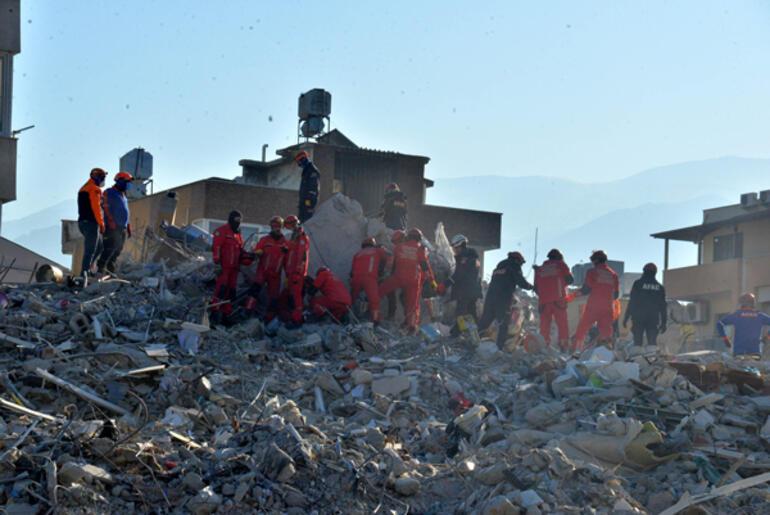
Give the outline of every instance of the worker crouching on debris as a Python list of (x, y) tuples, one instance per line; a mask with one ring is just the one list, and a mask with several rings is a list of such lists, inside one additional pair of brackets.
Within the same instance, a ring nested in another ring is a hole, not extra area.
[(281, 292), (281, 274), (284, 266), (284, 262), (288, 249), (286, 240), (282, 233), (284, 221), (280, 216), (273, 216), (270, 221), (270, 233), (262, 237), (255, 246), (253, 251), (258, 260), (256, 272), (246, 304), (246, 310), (252, 313), (256, 311), (258, 304), (258, 297), (263, 288), (266, 288), (267, 304), (264, 319), (269, 322), (276, 316), (278, 300)]
[(534, 285), (535, 292), (538, 296), (538, 307), (540, 318), (540, 333), (549, 346), (551, 342), (551, 327), (553, 320), (556, 323), (560, 348), (566, 351), (569, 344), (569, 333), (567, 311), (567, 287), (574, 282), (573, 276), (564, 261), (563, 256), (558, 249), (552, 249), (547, 255), (548, 259), (540, 266), (535, 266)]
[(243, 239), (240, 231), (241, 215), (240, 211), (234, 210), (229, 214), (227, 223), (218, 228), (214, 232), (212, 251), (213, 262), (218, 266), (219, 270), (215, 285), (211, 306), (212, 319), (216, 322), (227, 321), (232, 313), (236, 292), (237, 283), (241, 265), (248, 266), (253, 262), (251, 255), (243, 250)]
[(106, 230), (102, 205), (102, 188), (105, 182), (106, 172), (100, 168), (93, 168), (90, 173), (90, 178), (79, 190), (77, 199), (78, 205), (78, 227), (84, 238), (84, 251), (81, 266), (81, 275), (86, 276), (91, 272), (91, 268), (101, 251), (102, 245), (102, 235)]
[(310, 309), (313, 316), (319, 320), (325, 317), (327, 314), (331, 316), (335, 322), (343, 322), (352, 303), (350, 293), (343, 282), (331, 272), (329, 268), (325, 267), (321, 267), (317, 272), (315, 280), (311, 280), (308, 276), (308, 291), (311, 296), (310, 305)]
[(585, 337), (595, 322), (598, 326), (600, 343), (611, 343), (613, 336), (613, 301), (619, 297), (619, 283), (618, 276), (607, 263), (607, 256), (604, 251), (598, 250), (592, 253), (590, 259), (595, 267), (588, 271), (581, 291), (582, 295), (588, 295), (588, 299), (583, 313), (581, 317), (574, 337), (573, 346), (575, 350), (582, 350)]
[(395, 183), (389, 183), (385, 189), (385, 193), (381, 209), (381, 214), (383, 222), (389, 229), (405, 231), (407, 226), (408, 218), (408, 212), (406, 196), (400, 189), (399, 185)]
[[(728, 347), (733, 346), (733, 355), (762, 354), (763, 327), (770, 326), (770, 316), (755, 309), (756, 299), (753, 293), (745, 293), (739, 299), (739, 309), (717, 321), (717, 332)], [(734, 326), (734, 332), (732, 345), (726, 331), (726, 326)]]
[(97, 262), (97, 272), (102, 273), (115, 273), (116, 263), (123, 249), (127, 237), (131, 238), (130, 214), (128, 200), (126, 196), (126, 192), (129, 185), (133, 181), (133, 177), (127, 172), (121, 172), (115, 175), (115, 184), (103, 193), (103, 207), (106, 223), (103, 239), (103, 250)]
[(382, 284), (380, 288), (380, 299), (397, 290), (403, 291), (403, 296), (405, 319), (404, 324), (409, 334), (415, 334), (420, 320), (420, 295), (422, 290), (423, 280), (428, 280), (434, 290), (438, 289), (428, 258), (428, 251), (422, 244), (423, 235), (419, 229), (413, 228), (408, 233), (404, 241), (396, 245), (393, 252), (394, 258), (392, 274)]
[(483, 312), (478, 325), (478, 331), (486, 331), (494, 320), (498, 322), (497, 344), (498, 348), (503, 349), (508, 336), (508, 330), (512, 314), (513, 297), (517, 287), (528, 290), (533, 290), (534, 286), (525, 279), (522, 272), (522, 265), (526, 262), (521, 252), (509, 252), (507, 258), (499, 263), (493, 272), (485, 300)]
[(629, 302), (623, 320), (623, 328), (627, 327), (629, 318), (632, 322), (632, 332), (635, 345), (643, 346), (645, 334), (649, 345), (657, 345), (657, 334), (665, 332), (667, 323), (667, 310), (665, 288), (656, 280), (657, 266), (653, 263), (649, 263), (644, 266), (642, 277), (634, 282), (630, 294)]
[(318, 201), (320, 190), (320, 173), (318, 169), (309, 158), (309, 153), (302, 151), (295, 156), (295, 161), (302, 170), (302, 174), (299, 192), (299, 222), (304, 223), (313, 216)]
[(304, 296), (303, 290), (308, 270), (309, 262), (310, 241), (308, 236), (303, 229), (297, 216), (291, 215), (286, 218), (285, 227), (293, 232), (287, 244), (288, 249), (284, 269), (287, 281), (287, 290), (286, 295), (289, 299), (291, 311), (291, 322), (298, 325), (302, 323), (303, 302)]
[(368, 309), (371, 319), (375, 325), (380, 323), (380, 303), (378, 282), (384, 270), (388, 257), (388, 253), (382, 246), (378, 245), (374, 238), (367, 238), (362, 242), (361, 249), (353, 258), (351, 270), (351, 282), (352, 298), (357, 300), (362, 290), (366, 294)]

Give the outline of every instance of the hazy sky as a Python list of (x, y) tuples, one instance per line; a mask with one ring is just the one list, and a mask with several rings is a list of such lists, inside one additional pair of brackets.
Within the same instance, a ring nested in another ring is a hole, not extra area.
[(22, 52), (15, 62), (14, 128), (35, 124), (36, 128), (23, 134), (19, 146), (18, 201), (4, 208), (9, 219), (75, 195), (93, 165), (116, 171), (118, 156), (138, 145), (154, 153), (156, 184), (161, 188), (213, 175), (231, 177), (239, 174), (238, 159), (259, 157), (261, 144), (270, 143), (270, 152), (296, 141), (296, 104), (299, 93), (318, 86), (333, 94), (332, 124), (363, 146), (431, 156), (427, 174), (433, 179), (477, 174), (552, 175), (583, 181), (609, 180), (661, 164), (726, 155), (770, 157), (770, 3), (762, 1), (496, 2), (409, 1), (357, 2), (111, 0), (95, 1), (23, 0), (22, 5)]

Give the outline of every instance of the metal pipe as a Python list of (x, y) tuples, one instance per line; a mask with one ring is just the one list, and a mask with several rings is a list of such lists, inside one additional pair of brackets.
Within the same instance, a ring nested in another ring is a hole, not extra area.
[(268, 144), (266, 143), (262, 145), (262, 162), (266, 162), (266, 153), (268, 146)]

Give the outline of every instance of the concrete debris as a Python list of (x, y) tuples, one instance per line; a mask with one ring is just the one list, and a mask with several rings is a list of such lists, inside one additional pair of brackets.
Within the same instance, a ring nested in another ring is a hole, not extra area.
[[(209, 328), (203, 312), (215, 272), (210, 262), (186, 255), (175, 264), (124, 265), (120, 279), (93, 283), (87, 288), (54, 282), (2, 288), (14, 302), (0, 308), (0, 499), (6, 513), (83, 512), (148, 513), (484, 513), (676, 513), (695, 504), (711, 513), (760, 513), (770, 500), (770, 388), (765, 387), (770, 362), (735, 360), (718, 352), (667, 356), (657, 349), (636, 348), (626, 342), (569, 356), (538, 342), (536, 310), (524, 294), (517, 301), (521, 321), (511, 333), (508, 348), (501, 350), (491, 341), (449, 336), (438, 323), (430, 338), (400, 336), (396, 324), (308, 324), (296, 330), (249, 321), (230, 327)], [(339, 229), (346, 234), (383, 229), (365, 225)]]

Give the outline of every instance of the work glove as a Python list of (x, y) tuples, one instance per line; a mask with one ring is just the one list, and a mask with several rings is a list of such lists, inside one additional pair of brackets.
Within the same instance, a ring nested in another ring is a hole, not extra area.
[(104, 234), (106, 229), (104, 224), (100, 224), (99, 226), (99, 230), (100, 234)]
[(127, 232), (128, 239), (132, 237), (132, 233), (131, 226), (129, 223), (126, 228)]
[(723, 341), (726, 346), (726, 347), (731, 348), (731, 342), (728, 336), (724, 336), (723, 339)]

